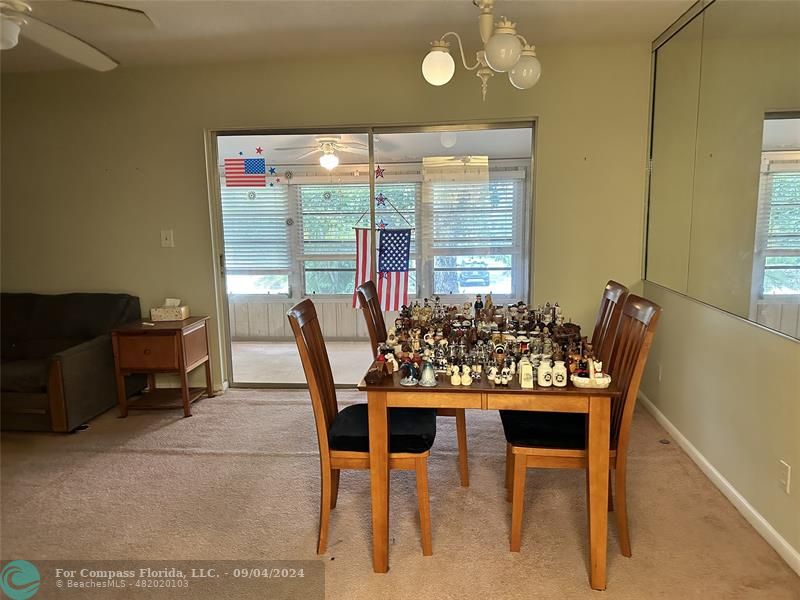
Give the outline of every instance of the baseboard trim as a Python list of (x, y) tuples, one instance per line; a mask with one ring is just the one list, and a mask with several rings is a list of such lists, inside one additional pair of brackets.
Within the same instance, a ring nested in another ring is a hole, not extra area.
[(670, 435), (676, 440), (678, 444), (701, 470), (754, 528), (795, 572), (800, 576), (800, 552), (789, 544), (774, 528), (733, 486), (665, 416), (644, 393), (639, 391), (639, 399), (643, 406)]

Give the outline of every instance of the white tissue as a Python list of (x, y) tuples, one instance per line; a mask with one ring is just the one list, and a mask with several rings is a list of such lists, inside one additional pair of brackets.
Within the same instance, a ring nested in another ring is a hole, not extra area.
[(180, 306), (180, 299), (174, 298), (166, 298), (164, 304), (165, 307), (176, 307)]

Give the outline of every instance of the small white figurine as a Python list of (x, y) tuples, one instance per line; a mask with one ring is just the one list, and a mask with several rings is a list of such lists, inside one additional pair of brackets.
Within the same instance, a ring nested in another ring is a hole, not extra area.
[(389, 373), (396, 372), (399, 368), (399, 364), (395, 357), (393, 353), (387, 353), (385, 356), (385, 360), (386, 364), (389, 368)]
[(457, 367), (453, 367), (451, 377), (451, 384), (455, 386), (461, 385), (461, 379), (459, 371)]
[(501, 381), (501, 385), (506, 386), (507, 386), (509, 382), (511, 379), (510, 369), (508, 367), (504, 367), (501, 371), (500, 379)]
[(463, 365), (462, 369), (461, 380), (461, 385), (465, 386), (469, 386), (472, 382), (472, 378), (470, 372), (470, 367), (467, 365)]

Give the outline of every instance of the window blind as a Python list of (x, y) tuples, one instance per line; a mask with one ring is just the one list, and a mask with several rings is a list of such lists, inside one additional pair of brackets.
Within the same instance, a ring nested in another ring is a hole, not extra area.
[(757, 279), (760, 283), (760, 295), (773, 295), (800, 294), (800, 153), (782, 153), (781, 158), (770, 158), (768, 152), (762, 164), (755, 240), (756, 268)]
[[(368, 184), (337, 184), (333, 185), (311, 184), (296, 185), (298, 217), (302, 225), (302, 235), (298, 241), (300, 254), (305, 258), (325, 256), (341, 257), (348, 256), (355, 257), (355, 238), (354, 227), (369, 227), (370, 190)], [(387, 183), (376, 185), (376, 195), (381, 194), (387, 199), (385, 205), (376, 207), (376, 223), (385, 222), (389, 228), (401, 228), (414, 226), (419, 187), (418, 183)], [(415, 236), (412, 234), (412, 255), (415, 251)]]
[(429, 193), (426, 198), (430, 218), (424, 221), (425, 235), (433, 252), (450, 250), (457, 254), (458, 249), (479, 249), (487, 251), (497, 248), (507, 249), (515, 245), (515, 224), (522, 202), (523, 180), (503, 179), (486, 182), (440, 182), (427, 184)]
[(255, 275), (289, 271), (287, 217), (288, 219), (288, 190), (286, 186), (275, 186), (262, 188), (221, 188), (221, 192), (226, 272), (232, 275)]

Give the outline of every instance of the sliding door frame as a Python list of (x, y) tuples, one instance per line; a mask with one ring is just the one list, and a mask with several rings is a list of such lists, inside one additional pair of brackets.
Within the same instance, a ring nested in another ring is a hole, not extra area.
[[(260, 127), (207, 129), (204, 133), (213, 263), (214, 285), (216, 300), (215, 314), (220, 344), (220, 365), (223, 388), (306, 389), (307, 384), (235, 382), (233, 375), (232, 338), (230, 323), (230, 309), (224, 267), (224, 235), (222, 215), (221, 182), (219, 171), (218, 138), (228, 136), (263, 135), (317, 135), (366, 134), (368, 139), (370, 198), (375, 198), (375, 160), (374, 137), (381, 134), (459, 131), (477, 131), (497, 129), (531, 128), (530, 171), (524, 197), (529, 200), (525, 223), (521, 229), (525, 237), (523, 241), (529, 248), (528, 267), (522, 287), (527, 287), (527, 302), (532, 303), (534, 299), (534, 242), (536, 161), (538, 118), (531, 117), (511, 120), (490, 120), (421, 124), (347, 125), (339, 126), (284, 128)], [(375, 201), (370, 203), (370, 215), (372, 264), (371, 277), (375, 279), (377, 264), (376, 258)], [(352, 389), (352, 385), (336, 384), (337, 388)]]

